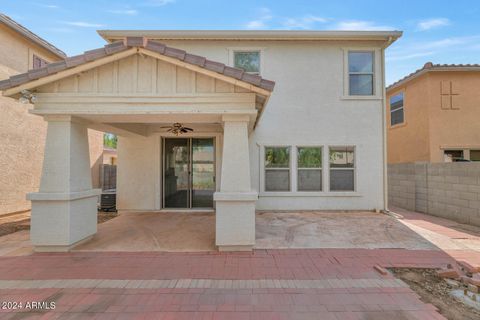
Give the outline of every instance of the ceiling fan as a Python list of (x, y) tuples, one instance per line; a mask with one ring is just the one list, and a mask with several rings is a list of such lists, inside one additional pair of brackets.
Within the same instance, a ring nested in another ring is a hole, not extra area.
[(163, 129), (168, 128), (167, 132), (168, 132), (175, 134), (177, 136), (181, 134), (186, 133), (193, 131), (193, 129), (184, 126), (180, 123), (177, 122), (170, 126), (164, 126), (159, 128)]

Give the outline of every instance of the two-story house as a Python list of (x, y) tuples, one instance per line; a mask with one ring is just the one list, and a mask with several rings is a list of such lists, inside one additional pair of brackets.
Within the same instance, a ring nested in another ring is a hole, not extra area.
[[(48, 123), (44, 170), (40, 192), (28, 194), (33, 203), (31, 239), (38, 250), (67, 249), (96, 233), (94, 202), (98, 193), (87, 178), (88, 160), (87, 127), (118, 134), (117, 204), (119, 211), (216, 210), (216, 243), (220, 250), (250, 250), (255, 242), (255, 210), (382, 210), (386, 208), (386, 148), (384, 51), (402, 32), (364, 31), (109, 31), (98, 32), (109, 43), (103, 47), (0, 82), (6, 96), (21, 98), (35, 96), (33, 113), (42, 116)], [(72, 166), (58, 166), (56, 159), (70, 162)]]
[[(38, 190), (42, 168), (44, 146), (47, 128), (46, 123), (42, 118), (28, 113), (32, 106), (6, 97), (0, 97), (0, 215), (21, 211), (30, 210), (30, 201), (26, 200), (25, 193)], [(26, 72), (31, 69), (39, 69), (50, 63), (66, 59), (65, 53), (5, 15), (0, 14), (0, 80)], [(99, 179), (99, 171), (103, 149), (101, 132), (90, 130), (90, 151), (93, 185), (98, 187)]]
[(420, 69), (391, 85), (387, 89), (388, 155), (388, 163), (397, 163), (423, 161), (430, 162), (480, 161), (480, 128), (479, 124), (480, 114), (480, 65), (440, 65), (429, 62)]

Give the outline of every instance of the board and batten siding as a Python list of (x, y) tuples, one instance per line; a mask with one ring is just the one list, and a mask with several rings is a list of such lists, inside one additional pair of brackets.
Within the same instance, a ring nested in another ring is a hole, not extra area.
[(163, 96), (167, 95), (213, 93), (244, 93), (250, 91), (220, 80), (150, 57), (137, 54), (92, 69), (77, 75), (71, 76), (40, 87), (38, 93), (72, 93), (123, 94), (153, 94)]

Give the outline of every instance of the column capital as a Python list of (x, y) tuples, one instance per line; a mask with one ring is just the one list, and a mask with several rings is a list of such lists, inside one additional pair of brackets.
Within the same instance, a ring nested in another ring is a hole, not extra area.
[(225, 122), (248, 122), (250, 121), (250, 117), (251, 116), (239, 114), (241, 115), (222, 115), (222, 121)]
[(70, 115), (44, 115), (43, 117), (45, 121), (50, 122), (74, 122), (79, 124), (83, 124), (85, 125), (89, 124), (89, 121)]

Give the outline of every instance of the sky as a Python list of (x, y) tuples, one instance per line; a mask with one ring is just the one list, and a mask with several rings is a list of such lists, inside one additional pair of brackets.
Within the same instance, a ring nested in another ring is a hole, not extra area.
[(441, 0), (430, 1), (346, 0), (312, 1), (302, 0), (278, 1), (246, 0), (237, 1), (229, 0), (134, 0), (62, 0), (0, 0), (0, 11), (18, 22), (61, 49), (69, 55), (75, 55), (87, 50), (102, 46), (106, 43), (95, 31), (101, 29), (178, 29), (293, 30), (402, 30), (404, 35), (386, 50), (386, 67), (387, 85), (420, 68), (428, 61), (435, 63), (480, 63), (480, 1), (472, 0), (445, 1)]

